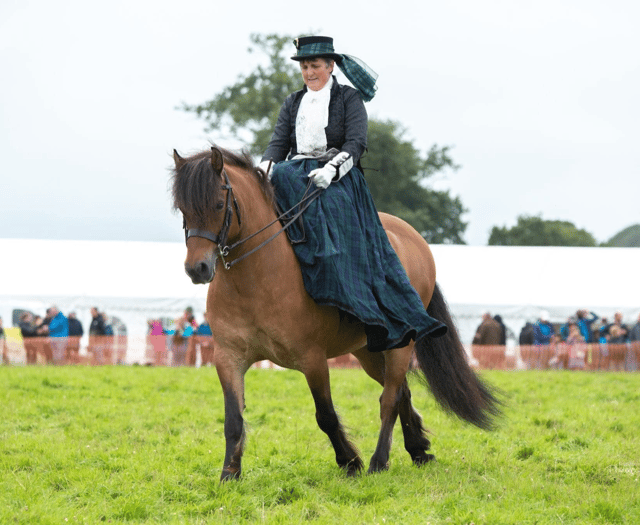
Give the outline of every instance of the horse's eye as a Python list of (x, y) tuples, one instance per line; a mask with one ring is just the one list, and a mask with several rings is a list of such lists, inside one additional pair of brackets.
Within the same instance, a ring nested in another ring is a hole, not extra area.
[(220, 211), (221, 210), (224, 208), (224, 202), (221, 201), (216, 204), (216, 210)]

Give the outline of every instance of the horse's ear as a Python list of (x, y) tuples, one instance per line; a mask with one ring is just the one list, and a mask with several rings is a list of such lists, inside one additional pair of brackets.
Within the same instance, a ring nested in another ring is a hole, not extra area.
[(176, 149), (174, 149), (173, 152), (173, 157), (176, 169), (178, 169), (183, 165), (184, 161), (184, 160), (178, 153)]
[(212, 147), (211, 150), (212, 155), (211, 156), (211, 164), (214, 171), (219, 174), (222, 172), (224, 166), (222, 154), (220, 150), (216, 147)]

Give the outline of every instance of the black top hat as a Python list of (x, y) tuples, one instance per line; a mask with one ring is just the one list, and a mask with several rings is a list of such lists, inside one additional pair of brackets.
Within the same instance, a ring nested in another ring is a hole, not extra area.
[(309, 37), (301, 37), (293, 40), (297, 50), (297, 54), (291, 57), (294, 60), (299, 61), (307, 59), (319, 58), (323, 57), (332, 59), (338, 62), (342, 61), (342, 55), (335, 53), (333, 45), (333, 40), (331, 37), (321, 36), (313, 36)]

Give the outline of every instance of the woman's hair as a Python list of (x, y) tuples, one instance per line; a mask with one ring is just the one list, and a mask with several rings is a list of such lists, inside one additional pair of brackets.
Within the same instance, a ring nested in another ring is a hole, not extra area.
[(312, 57), (304, 59), (299, 60), (300, 64), (308, 62), (312, 62), (316, 59), (320, 59), (325, 61), (325, 62), (328, 68), (329, 67), (335, 62), (335, 60), (329, 57), (325, 57), (319, 56), (321, 57)]

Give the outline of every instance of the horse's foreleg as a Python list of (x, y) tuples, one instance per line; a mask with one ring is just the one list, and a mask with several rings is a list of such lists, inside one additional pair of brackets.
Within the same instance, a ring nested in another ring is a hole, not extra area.
[(224, 397), (225, 414), (224, 431), (226, 446), (225, 458), (221, 477), (221, 481), (240, 478), (241, 473), (241, 464), (245, 438), (243, 414), (244, 408), (244, 380), (243, 371), (227, 368), (217, 360), (216, 367), (223, 391)]
[(355, 475), (362, 469), (363, 464), (355, 447), (347, 438), (334, 407), (331, 396), (328, 365), (325, 361), (312, 369), (304, 372), (315, 403), (316, 411), (316, 420), (321, 430), (327, 434), (335, 451), (337, 464), (346, 471), (348, 475)]
[(411, 356), (410, 348), (389, 350), (384, 353), (385, 361), (383, 391), (380, 400), (380, 408), (381, 428), (376, 449), (370, 461), (369, 473), (376, 472), (388, 469), (388, 465), (394, 425), (397, 419), (403, 394), (403, 387)]

